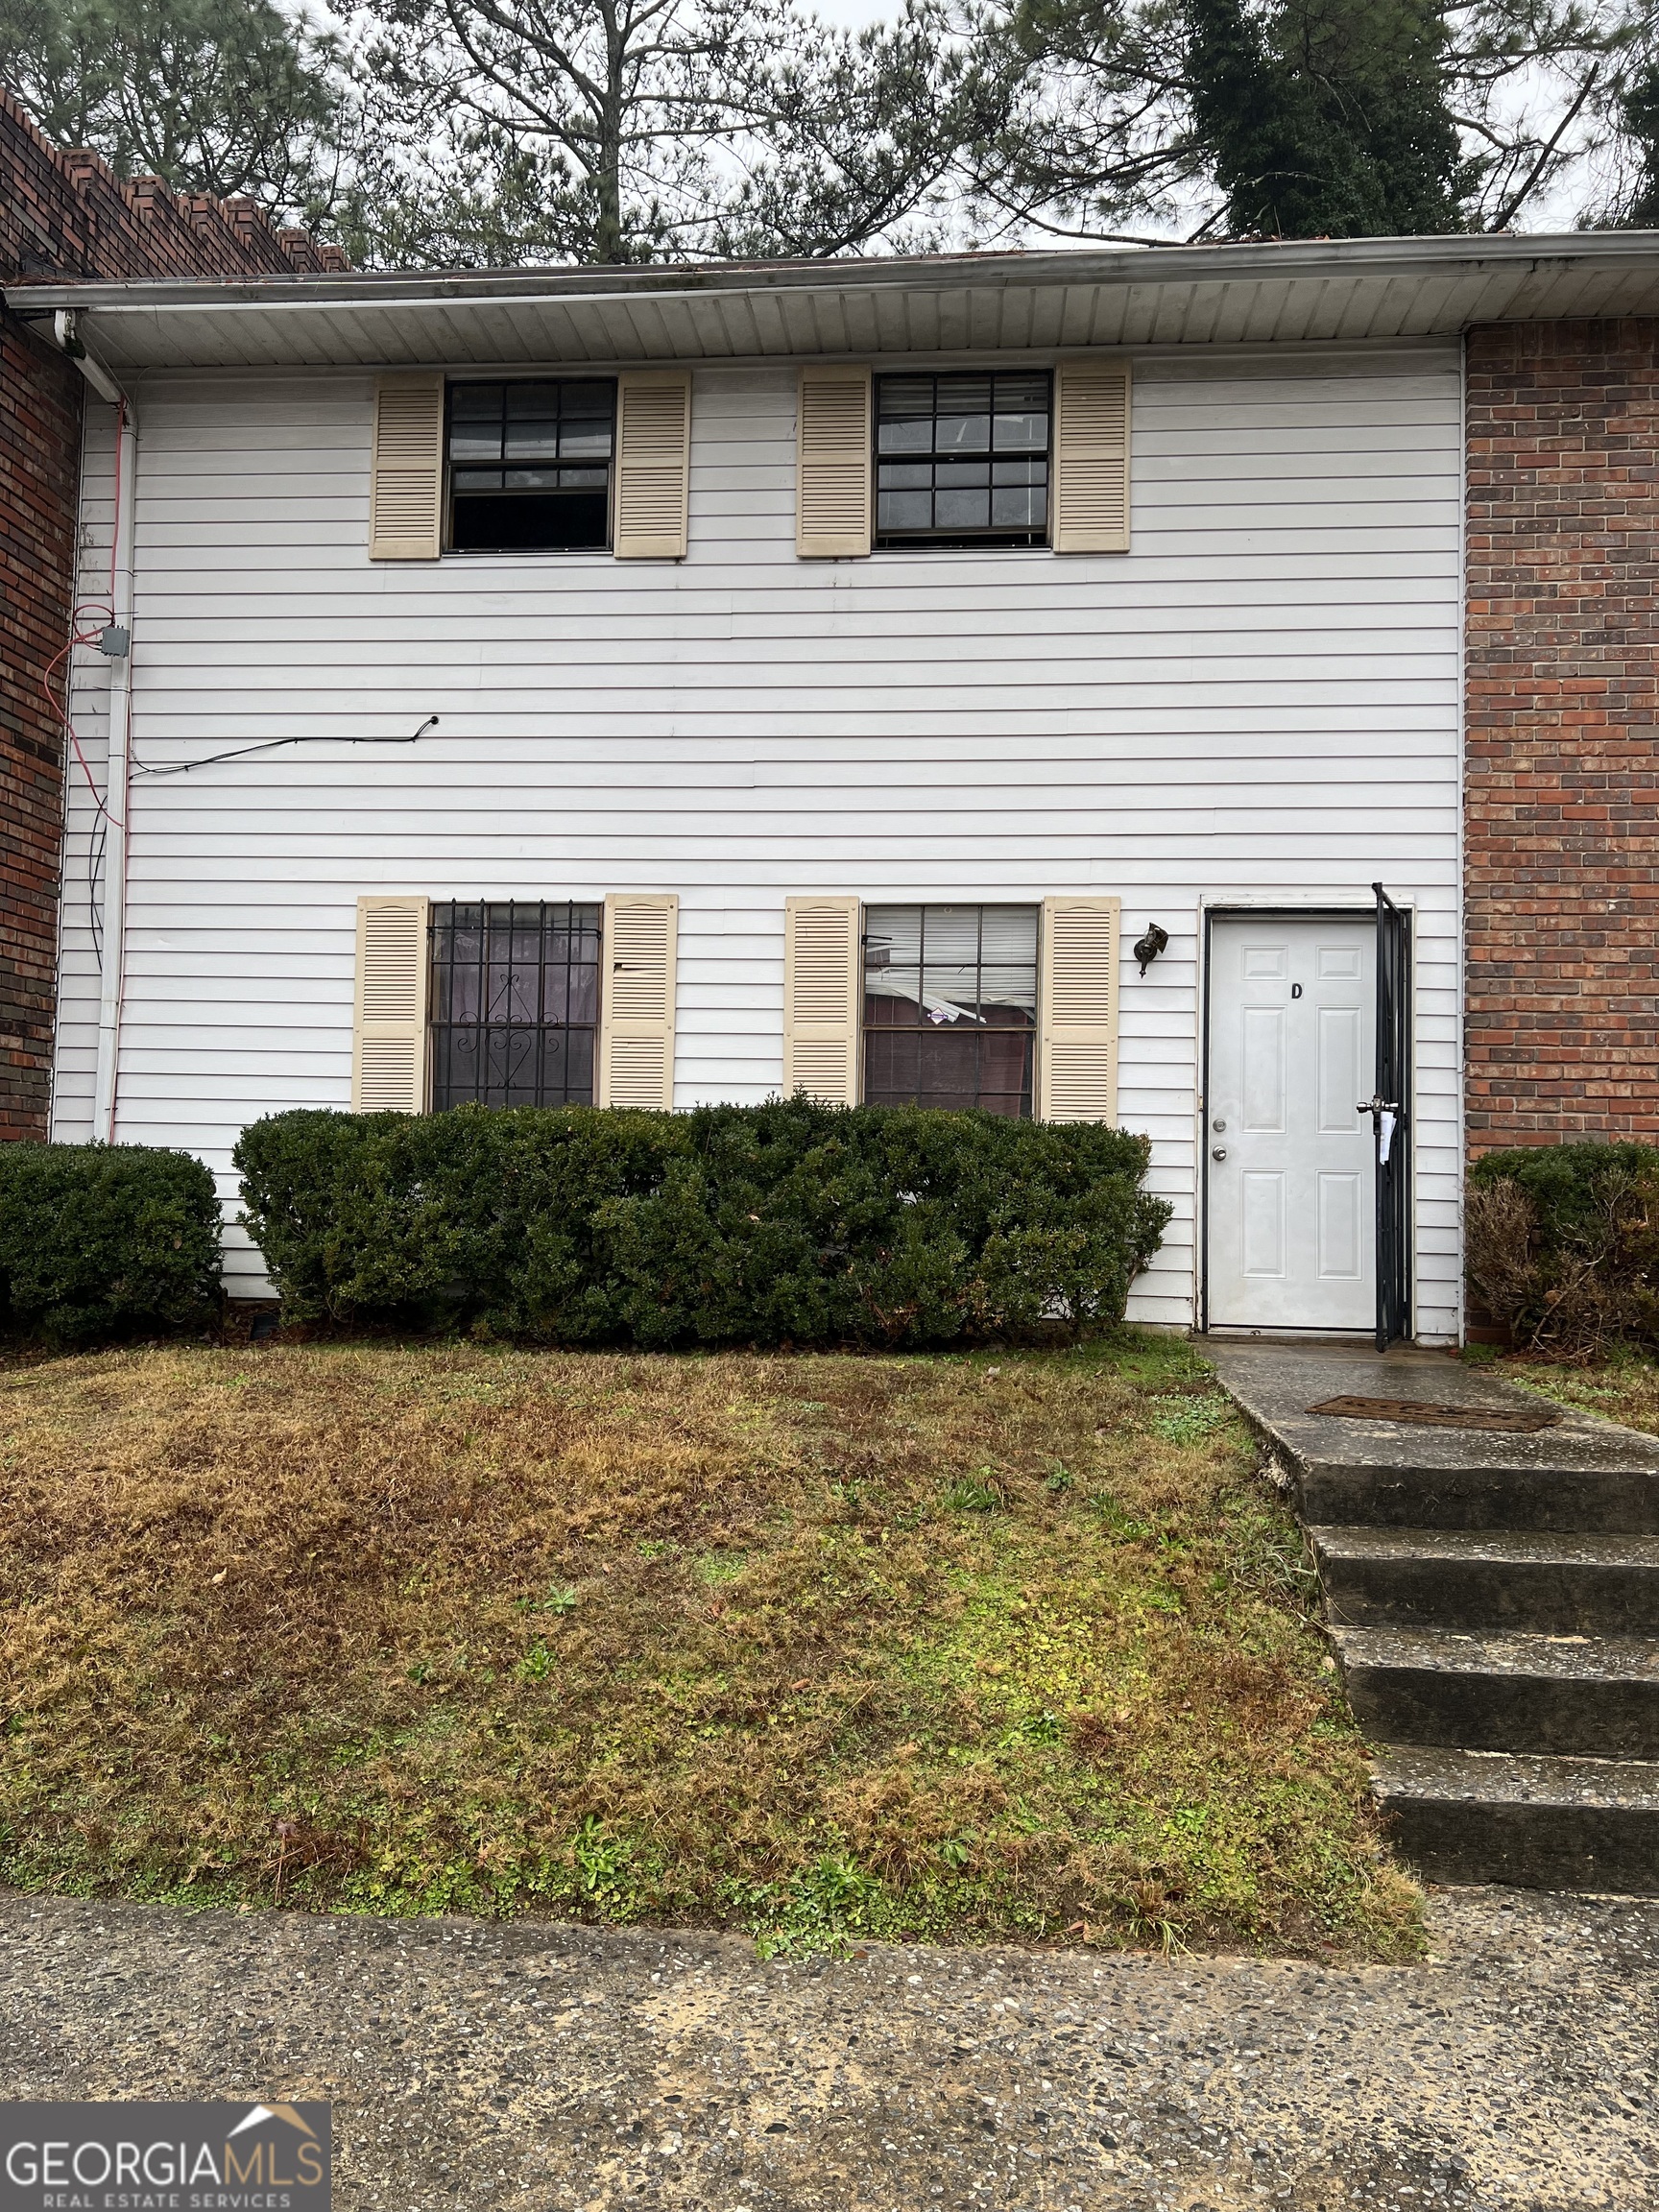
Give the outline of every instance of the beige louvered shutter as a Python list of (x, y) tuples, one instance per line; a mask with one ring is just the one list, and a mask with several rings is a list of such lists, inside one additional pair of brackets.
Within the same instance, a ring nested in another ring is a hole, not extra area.
[(784, 1096), (792, 1096), (799, 1089), (823, 1103), (857, 1104), (860, 975), (860, 903), (855, 898), (836, 897), (790, 897), (785, 908)]
[(414, 1114), (424, 1112), (427, 1104), (428, 940), (429, 901), (423, 897), (362, 897), (357, 903), (356, 970), (351, 1105), (354, 1112), (394, 1111)]
[(436, 560), (441, 552), (445, 388), (443, 375), (386, 375), (376, 381), (372, 468), (370, 558), (375, 560)]
[(1055, 445), (1052, 544), (1061, 553), (1127, 551), (1130, 541), (1130, 372), (1126, 361), (1062, 360), (1055, 372)]
[(673, 1104), (678, 898), (674, 895), (627, 895), (608, 896), (605, 906), (602, 999), (597, 1104), (670, 1110)]
[(1050, 898), (1044, 902), (1039, 1005), (1039, 1116), (1054, 1121), (1113, 1120), (1117, 1113), (1117, 1054), (1120, 902), (1117, 898)]
[(619, 558), (683, 558), (686, 553), (691, 393), (688, 373), (625, 373), (618, 379), (614, 553)]
[(805, 557), (864, 556), (870, 554), (872, 532), (872, 380), (868, 367), (815, 363), (801, 370), (798, 413), (797, 553)]

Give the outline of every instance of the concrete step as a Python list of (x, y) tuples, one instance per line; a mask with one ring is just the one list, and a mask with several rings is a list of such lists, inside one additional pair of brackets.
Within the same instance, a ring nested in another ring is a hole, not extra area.
[[(1489, 1449), (1463, 1466), (1413, 1461), (1404, 1455), (1394, 1463), (1374, 1464), (1299, 1453), (1290, 1455), (1290, 1468), (1301, 1516), (1310, 1524), (1452, 1529), (1659, 1535), (1659, 1471), (1645, 1466), (1575, 1460), (1568, 1453), (1541, 1454), (1532, 1464), (1505, 1463)], [(1516, 1440), (1487, 1437), (1478, 1440), (1485, 1447)]]
[(1395, 1845), (1427, 1878), (1435, 1881), (1659, 1895), (1659, 1764), (1519, 1755), (1391, 1745), (1377, 1751), (1373, 1788), (1391, 1819)]
[(1396, 1627), (1335, 1627), (1332, 1633), (1347, 1694), (1360, 1726), (1375, 1742), (1610, 1759), (1659, 1760), (1659, 1642), (1644, 1638), (1578, 1635), (1466, 1634)]
[(1659, 1438), (1561, 1406), (1552, 1424), (1532, 1433), (1430, 1426), (1382, 1417), (1348, 1418), (1316, 1413), (1311, 1408), (1341, 1397), (1405, 1400), (1487, 1416), (1539, 1410), (1543, 1402), (1443, 1356), (1403, 1350), (1384, 1356), (1227, 1344), (1205, 1347), (1223, 1383), (1293, 1478), (1302, 1518), (1310, 1525), (1659, 1535)]
[(1353, 1527), (1313, 1527), (1308, 1530), (1319, 1570), (1333, 1624), (1659, 1636), (1659, 1537), (1521, 1531), (1487, 1532)]

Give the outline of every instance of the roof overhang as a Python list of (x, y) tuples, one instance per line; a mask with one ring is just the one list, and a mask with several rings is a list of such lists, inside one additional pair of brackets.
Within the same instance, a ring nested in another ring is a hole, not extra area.
[(217, 279), (26, 283), (7, 287), (7, 304), (25, 317), (71, 308), (90, 348), (120, 374), (194, 368), (396, 367), (782, 358), (1392, 340), (1450, 336), (1477, 324), (1659, 313), (1659, 231), (1469, 238), (1464, 236), (950, 255), (885, 259), (422, 274), (387, 273)]

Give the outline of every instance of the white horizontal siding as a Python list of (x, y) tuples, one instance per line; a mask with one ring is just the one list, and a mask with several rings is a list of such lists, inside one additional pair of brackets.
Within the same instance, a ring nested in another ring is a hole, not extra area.
[[(682, 565), (617, 564), (603, 556), (478, 557), (371, 567), (366, 553), (370, 380), (346, 374), (156, 379), (142, 395), (134, 636), (134, 757), (155, 767), (276, 737), (398, 736), (436, 711), (441, 727), (415, 748), (310, 744), (134, 785), (119, 1122), (124, 1139), (187, 1145), (224, 1175), (238, 1129), (276, 1108), (349, 1101), (354, 902), (362, 891), (596, 899), (616, 889), (676, 889), (682, 898), (676, 1100), (760, 1099), (781, 1084), (783, 898), (795, 891), (1026, 900), (1073, 889), (1121, 893), (1126, 947), (1156, 918), (1171, 944), (1144, 980), (1124, 961), (1119, 1118), (1154, 1139), (1152, 1182), (1177, 1208), (1163, 1252), (1134, 1296), (1141, 1318), (1185, 1323), (1193, 1310), (1201, 915), (1205, 902), (1367, 902), (1376, 878), (1418, 910), (1418, 1262), (1421, 1326), (1436, 1334), (1457, 1326), (1457, 720), (1459, 409), (1455, 352), (1407, 347), (1142, 361), (1136, 370), (1133, 551), (1125, 558), (945, 551), (804, 564), (793, 555), (794, 373), (787, 369), (700, 369), (695, 376), (689, 558)], [(84, 783), (70, 794), (58, 1113), (61, 1135), (88, 1133), (97, 976), (85, 917), (91, 812)], [(93, 422), (86, 477), (88, 562), (108, 532), (108, 428)], [(100, 664), (78, 686), (89, 759), (101, 764)], [(229, 1264), (240, 1286), (257, 1280), (245, 1249)]]

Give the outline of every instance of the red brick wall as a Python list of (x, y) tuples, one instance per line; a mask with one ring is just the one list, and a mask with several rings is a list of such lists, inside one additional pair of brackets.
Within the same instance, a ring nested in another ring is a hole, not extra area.
[(68, 637), (82, 379), (61, 356), (48, 357), (39, 343), (6, 317), (0, 324), (0, 1139), (44, 1136), (51, 1058), (62, 735), (42, 696), (41, 678)]
[(0, 1140), (43, 1137), (47, 1129), (54, 999), (63, 732), (42, 693), (43, 678), (68, 638), (73, 580), (83, 381), (70, 363), (27, 320), (31, 278), (278, 275), (345, 266), (336, 249), (318, 248), (303, 230), (276, 230), (252, 202), (177, 198), (155, 179), (119, 181), (96, 155), (54, 149), (0, 85), (0, 275), (10, 304), (0, 315)]
[(1467, 923), (1467, 1114), (1471, 1153), (1596, 1136), (1659, 1139), (1659, 688), (1654, 661), (1659, 621), (1659, 320), (1484, 325), (1468, 336)]

